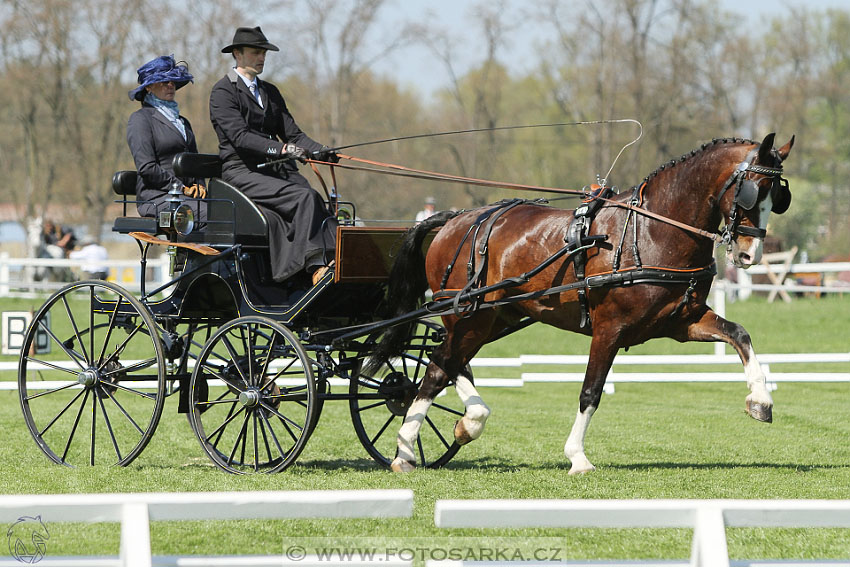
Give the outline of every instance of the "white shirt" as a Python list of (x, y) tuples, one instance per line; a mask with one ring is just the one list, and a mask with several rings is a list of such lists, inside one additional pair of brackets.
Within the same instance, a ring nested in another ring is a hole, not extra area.
[(415, 222), (420, 222), (426, 219), (435, 214), (436, 214), (436, 210), (429, 210), (425, 209), (427, 210), (422, 210), (418, 212), (415, 218)]
[(97, 244), (90, 244), (78, 250), (71, 251), (69, 254), (69, 259), (75, 259), (84, 261), (81, 267), (83, 271), (91, 273), (108, 272), (110, 267), (105, 263), (108, 259), (108, 254), (106, 248)]
[(234, 68), (236, 71), (236, 73), (249, 89), (250, 90), (255, 89), (251, 91), (256, 93), (255, 97), (258, 98), (261, 107), (263, 107), (262, 99), (259, 90), (258, 82), (255, 76), (253, 80), (250, 80), (246, 77), (240, 73)]

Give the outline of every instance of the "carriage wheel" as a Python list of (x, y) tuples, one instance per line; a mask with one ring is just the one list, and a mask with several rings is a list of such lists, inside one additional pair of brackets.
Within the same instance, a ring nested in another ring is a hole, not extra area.
[(54, 462), (69, 466), (110, 464), (127, 465), (140, 454), (151, 438), (161, 417), (165, 396), (165, 367), (163, 350), (153, 317), (144, 305), (127, 291), (112, 283), (87, 281), (74, 283), (64, 287), (49, 298), (34, 317), (24, 339), (18, 374), (19, 397), (27, 427), (41, 450)]
[[(415, 327), (405, 352), (401, 357), (388, 361), (374, 375), (368, 376), (362, 373), (350, 381), (349, 392), (351, 396), (349, 404), (353, 426), (361, 443), (373, 459), (384, 467), (389, 467), (397, 452), (397, 434), (405, 415), (419, 388), (428, 364), (427, 357), (437, 343), (442, 327), (429, 321), (420, 321)], [(452, 385), (435, 399), (420, 430), (416, 444), (418, 467), (439, 468), (453, 458), (461, 447), (454, 440), (454, 424), (464, 415), (464, 408)]]
[(190, 422), (205, 452), (219, 468), (234, 474), (265, 473), (278, 472), (293, 464), (303, 449), (314, 425), (313, 419), (317, 403), (316, 387), (309, 357), (296, 336), (288, 329), (275, 321), (261, 317), (251, 316), (236, 319), (225, 324), (210, 338), (201, 353), (190, 381)]

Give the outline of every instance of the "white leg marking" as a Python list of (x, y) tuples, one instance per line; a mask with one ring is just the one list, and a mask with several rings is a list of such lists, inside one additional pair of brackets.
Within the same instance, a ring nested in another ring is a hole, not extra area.
[(459, 444), (465, 444), (476, 439), (481, 435), (486, 421), (490, 413), (490, 409), (484, 402), (470, 380), (462, 375), (458, 375), (456, 382), (456, 390), (465, 407), (465, 413), (455, 428), (455, 438)]
[(578, 411), (573, 427), (565, 445), (564, 450), (565, 455), (571, 462), (570, 475), (592, 471), (596, 469), (587, 458), (584, 452), (584, 439), (592, 416), (596, 408), (590, 405), (584, 412)]
[(391, 466), (392, 470), (399, 472), (408, 472), (413, 470), (416, 462), (415, 444), (422, 424), (426, 414), (432, 403), (432, 400), (416, 399), (411, 405), (405, 417), (404, 422), (397, 435), (398, 453)]
[(772, 398), (766, 386), (766, 378), (751, 346), (748, 351), (748, 361), (745, 367), (745, 374), (747, 378), (747, 384), (751, 394), (747, 397), (747, 401), (762, 404), (772, 408), (773, 404)]

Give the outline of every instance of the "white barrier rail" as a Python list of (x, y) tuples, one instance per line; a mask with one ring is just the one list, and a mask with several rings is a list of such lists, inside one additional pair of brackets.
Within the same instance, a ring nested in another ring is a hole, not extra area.
[[(690, 562), (690, 567), (730, 567), (725, 527), (846, 528), (850, 528), (850, 500), (437, 500), (435, 507), (435, 522), (438, 527), (445, 528), (688, 528), (694, 529)], [(429, 566), (448, 565), (448, 563), (429, 562)], [(476, 564), (455, 562), (451, 565), (474, 565)]]
[[(613, 385), (617, 383), (654, 382), (740, 382), (745, 379), (737, 355), (627, 355), (623, 354), (616, 357), (606, 382), (607, 392), (613, 394)], [(517, 368), (519, 378), (489, 378), (477, 372), (476, 384), (485, 387), (521, 387), (524, 383), (539, 382), (583, 382), (585, 371), (567, 372), (523, 372), (522, 367), (532, 365), (587, 366), (588, 355), (522, 355), (515, 358), (474, 358), (470, 364), (474, 369), (489, 368)], [(850, 352), (844, 353), (787, 353), (763, 354), (756, 356), (765, 371), (768, 382), (773, 389), (778, 382), (850, 382), (850, 372), (772, 372), (771, 365), (795, 363), (850, 363)], [(662, 371), (649, 373), (633, 372), (614, 372), (616, 366), (638, 366), (642, 365), (690, 365), (734, 365), (739, 368), (728, 372), (678, 372)], [(66, 385), (69, 381), (58, 381), (28, 382), (29, 389), (48, 389)], [(0, 374), (17, 372), (18, 361), (0, 361)], [(17, 381), (0, 381), (0, 391), (17, 389)], [(333, 386), (348, 385), (348, 380), (333, 377), (330, 381)], [(77, 369), (73, 362), (62, 361), (55, 365), (62, 368)], [(29, 365), (30, 370), (48, 369), (48, 367), (35, 363)], [(125, 361), (126, 365), (132, 365), (134, 361)], [(135, 384), (142, 388), (146, 384)], [(155, 387), (153, 383), (147, 385)]]
[[(266, 492), (88, 494), (32, 495), (16, 495), (0, 496), (0, 522), (15, 523), (26, 517), (32, 519), (38, 516), (45, 525), (54, 522), (117, 522), (121, 523), (120, 554), (118, 558), (64, 558), (53, 560), (48, 556), (37, 562), (42, 567), (51, 567), (75, 565), (119, 565), (123, 567), (151, 567), (155, 565), (286, 565), (281, 541), (281, 555), (274, 557), (249, 556), (233, 557), (151, 557), (149, 521), (321, 518), (366, 518), (411, 517), (413, 512), (413, 491), (406, 489), (383, 490), (270, 491)], [(0, 559), (1, 566), (21, 565), (20, 559)], [(311, 564), (310, 557), (290, 564), (301, 566)], [(333, 565), (323, 560), (320, 565)], [(396, 565), (410, 565), (407, 561)]]
[[(51, 291), (63, 286), (66, 282), (33, 281), (23, 276), (29, 268), (76, 268), (80, 270), (89, 262), (82, 260), (60, 259), (46, 258), (11, 258), (8, 253), (0, 253), (0, 296), (8, 296), (13, 290), (40, 291)], [(150, 290), (169, 281), (167, 274), (169, 261), (167, 255), (163, 255), (158, 258), (148, 258), (146, 268), (155, 276), (147, 281)], [(121, 260), (111, 259), (107, 261), (109, 267), (119, 271), (118, 283), (129, 290), (139, 291), (139, 283), (138, 278), (128, 282), (120, 281), (120, 271), (126, 269), (140, 270), (140, 263), (138, 259)], [(18, 272), (18, 279), (13, 279), (13, 272)]]
[(792, 279), (794, 274), (831, 274), (843, 272), (850, 272), (850, 262), (794, 263), (789, 261), (787, 266), (780, 264), (771, 264), (767, 266), (762, 263), (745, 269), (737, 269), (738, 284), (724, 282), (732, 289), (738, 290), (741, 300), (749, 297), (752, 291), (763, 291), (792, 293), (799, 292), (837, 292), (841, 293), (850, 292), (850, 285), (839, 281), (840, 285), (808, 286), (797, 285), (793, 280), (791, 284), (778, 285), (762, 284), (752, 284), (752, 275), (771, 275), (779, 281), (783, 280), (787, 277)]

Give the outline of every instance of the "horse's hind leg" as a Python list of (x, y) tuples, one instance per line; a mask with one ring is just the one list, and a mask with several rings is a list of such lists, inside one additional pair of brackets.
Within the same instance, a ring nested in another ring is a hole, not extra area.
[[(424, 391), (422, 386), (408, 409), (401, 427), (397, 435), (397, 443), (398, 447), (397, 454), (391, 465), (391, 469), (396, 472), (409, 472), (415, 470), (416, 457), (414, 448), (423, 422), (436, 394), (430, 395), (430, 388)], [(443, 373), (432, 361), (426, 370), (426, 374), (423, 380), (422, 385), (436, 381), (431, 377), (435, 373)]]
[(421, 427), (432, 404), (434, 399), (449, 382), (449, 376), (433, 358), (427, 368), (418, 392), (407, 412), (403, 423), (397, 435), (398, 452), (391, 465), (391, 469), (396, 472), (409, 472), (414, 470), (416, 463), (415, 448)]
[(454, 430), (455, 440), (462, 445), (480, 437), (490, 411), (474, 387), (471, 378), (464, 369), (469, 360), (486, 340), (495, 319), (493, 312), (459, 320), (447, 321), (447, 340), (435, 349), (417, 394), (406, 415), (397, 437), (398, 453), (390, 467), (397, 472), (408, 472), (415, 468), (416, 458), (414, 449), (421, 426), (435, 397), (454, 379), (457, 392), (465, 407), (465, 414), (457, 423)]
[(755, 355), (750, 336), (742, 326), (721, 317), (708, 308), (701, 318), (687, 328), (687, 336), (690, 341), (723, 341), (733, 346), (737, 352), (744, 366), (748, 386), (750, 393), (746, 399), (746, 411), (752, 418), (765, 422), (772, 422), (772, 413), (773, 401), (766, 387), (766, 377)]

